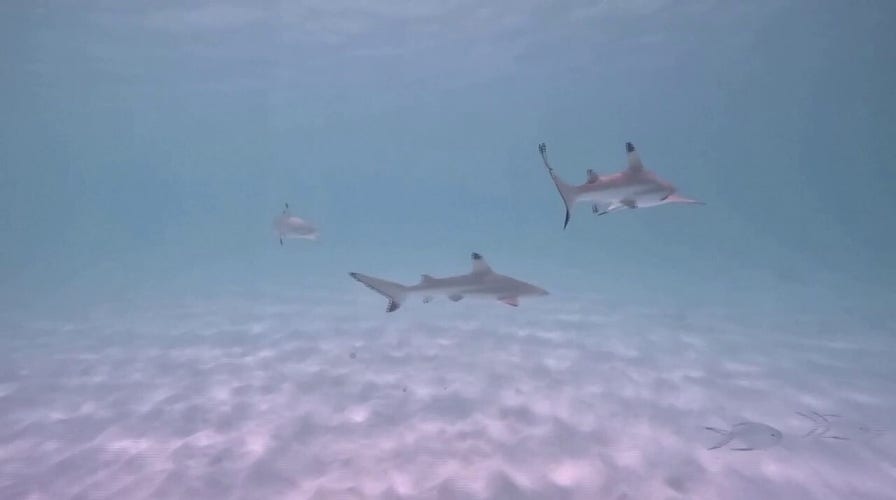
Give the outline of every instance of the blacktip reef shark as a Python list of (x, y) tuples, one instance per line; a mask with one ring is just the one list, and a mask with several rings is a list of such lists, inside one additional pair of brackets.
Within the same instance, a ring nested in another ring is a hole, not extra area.
[(314, 240), (318, 239), (318, 232), (315, 226), (308, 222), (296, 216), (291, 215), (288, 203), (285, 203), (285, 207), (282, 213), (274, 219), (273, 224), (275, 232), (279, 235), (280, 245), (283, 245), (284, 238), (300, 238)]
[(386, 312), (395, 312), (410, 295), (422, 295), (424, 304), (430, 302), (435, 295), (443, 295), (456, 302), (467, 296), (479, 296), (492, 297), (508, 305), (515, 307), (519, 305), (519, 298), (525, 296), (540, 296), (549, 295), (547, 291), (534, 285), (494, 272), (481, 255), (475, 252), (471, 254), (472, 264), (471, 273), (442, 278), (437, 278), (424, 274), (418, 284), (408, 286), (354, 272), (349, 273), (350, 276), (374, 291), (386, 297), (389, 301)]
[(626, 170), (606, 175), (599, 175), (591, 169), (586, 170), (586, 183), (577, 186), (566, 183), (555, 173), (547, 158), (545, 143), (539, 144), (539, 151), (545, 166), (564, 202), (566, 210), (564, 230), (569, 223), (571, 210), (576, 202), (592, 202), (592, 212), (601, 215), (622, 209), (631, 209), (656, 206), (671, 203), (704, 204), (704, 202), (678, 195), (676, 187), (645, 168), (632, 142), (626, 142), (628, 161)]

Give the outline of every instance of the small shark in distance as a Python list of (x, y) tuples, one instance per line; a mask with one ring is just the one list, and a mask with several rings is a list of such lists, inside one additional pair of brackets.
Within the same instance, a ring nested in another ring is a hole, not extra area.
[(291, 215), (288, 203), (285, 203), (285, 207), (282, 213), (274, 219), (273, 224), (274, 230), (279, 236), (280, 245), (282, 246), (284, 238), (300, 238), (313, 240), (317, 240), (318, 236), (318, 230), (310, 223), (298, 217)]
[(430, 302), (434, 295), (443, 295), (456, 302), (467, 296), (479, 296), (492, 297), (508, 305), (515, 307), (519, 305), (519, 298), (525, 296), (540, 296), (549, 295), (547, 291), (534, 285), (494, 272), (481, 255), (475, 252), (471, 254), (472, 264), (471, 273), (442, 278), (437, 278), (424, 274), (418, 284), (408, 286), (354, 272), (349, 273), (350, 276), (374, 291), (386, 297), (390, 301), (385, 312), (395, 312), (410, 295), (422, 295), (424, 304)]
[(670, 183), (661, 179), (654, 173), (644, 168), (639, 155), (632, 143), (627, 141), (626, 148), (628, 156), (628, 164), (626, 170), (606, 175), (599, 175), (589, 168), (586, 173), (586, 183), (577, 186), (568, 184), (557, 176), (547, 159), (545, 142), (539, 145), (539, 151), (545, 166), (564, 202), (566, 209), (564, 228), (569, 224), (571, 210), (576, 202), (591, 202), (593, 214), (603, 215), (622, 209), (631, 209), (656, 206), (671, 203), (704, 204), (704, 202), (678, 195), (676, 187)]

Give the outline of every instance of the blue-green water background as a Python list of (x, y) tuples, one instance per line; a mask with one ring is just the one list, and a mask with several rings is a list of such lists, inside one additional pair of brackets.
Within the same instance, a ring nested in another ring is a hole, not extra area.
[[(361, 271), (411, 282), (422, 272), (447, 274), (466, 271), (469, 251), (483, 252), (496, 269), (533, 281), (559, 294), (598, 291), (623, 301), (684, 300), (688, 303), (774, 303), (786, 315), (789, 307), (820, 308), (843, 302), (892, 307), (896, 248), (891, 212), (896, 208), (896, 75), (893, 6), (890, 2), (647, 2), (292, 4), (168, 4), (104, 2), (5, 2), (0, 9), (2, 76), (0, 83), (0, 275), (3, 303), (16, 308), (102, 301), (120, 297), (211, 293), (274, 286), (285, 290), (328, 289), (358, 292), (344, 272)], [(562, 231), (562, 204), (539, 161), (536, 145), (546, 140), (556, 169), (566, 180), (580, 182), (587, 167), (608, 173), (624, 166), (624, 141), (636, 143), (647, 167), (709, 205), (664, 207), (597, 218), (580, 205), (568, 230)], [(284, 201), (321, 228), (320, 242), (294, 241), (281, 249), (269, 226)], [(776, 293), (781, 282), (801, 285), (800, 292)]]
[[(448, 1), (156, 2), (11, 0), (0, 3), (0, 499), (124, 498), (637, 499), (890, 499), (895, 488), (896, 241), (892, 213), (896, 205), (896, 6), (893, 2), (725, 1)], [(589, 167), (606, 174), (625, 166), (625, 141), (636, 144), (647, 167), (708, 205), (646, 208), (597, 217), (581, 204), (563, 231), (563, 205), (536, 152), (544, 140), (558, 175), (578, 184)], [(492, 301), (412, 301), (388, 315), (385, 300), (347, 277), (353, 270), (405, 283), (468, 271), (473, 250), (482, 253), (495, 270), (551, 290), (548, 297), (524, 297), (517, 309)], [(727, 428), (746, 420), (772, 425), (784, 438), (754, 451), (708, 450), (721, 437), (704, 427)], [(320, 227), (320, 240), (278, 242), (271, 223), (284, 204)], [(841, 414), (823, 430), (794, 412)]]

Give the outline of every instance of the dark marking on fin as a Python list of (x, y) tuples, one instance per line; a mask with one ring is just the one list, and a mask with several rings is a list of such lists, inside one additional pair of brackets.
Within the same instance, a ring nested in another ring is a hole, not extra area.
[(364, 281), (359, 273), (355, 272), (349, 272), (348, 275), (369, 289), (385, 297), (390, 301), (386, 309), (386, 312), (393, 312), (399, 308), (401, 304), (390, 297), (380, 290)]
[(635, 149), (634, 145), (630, 142), (626, 142), (625, 147), (626, 145), (626, 151), (627, 153), (631, 153), (635, 151)]
[(595, 173), (593, 169), (588, 169), (586, 172), (586, 176), (587, 178), (586, 183), (588, 184), (592, 184), (596, 183), (600, 180), (600, 176), (596, 173)]
[(539, 152), (548, 171), (554, 183), (557, 190), (564, 202), (566, 211), (563, 229), (566, 229), (570, 220), (570, 208), (562, 191), (553, 170), (548, 161), (546, 155), (546, 143), (542, 142), (538, 147)]

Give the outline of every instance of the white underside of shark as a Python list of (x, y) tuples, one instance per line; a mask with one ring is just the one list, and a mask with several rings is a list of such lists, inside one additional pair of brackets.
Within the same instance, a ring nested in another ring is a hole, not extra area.
[(302, 239), (317, 240), (318, 236), (318, 230), (313, 224), (299, 217), (291, 215), (288, 204), (286, 204), (282, 213), (274, 219), (273, 224), (275, 233), (279, 235), (280, 244), (283, 245), (283, 239)]
[(586, 173), (587, 179), (585, 183), (577, 186), (566, 183), (554, 172), (547, 159), (545, 143), (540, 144), (539, 149), (543, 162), (564, 202), (566, 209), (564, 228), (568, 226), (573, 206), (579, 202), (591, 203), (593, 212), (602, 215), (623, 209), (642, 208), (674, 203), (695, 204), (705, 204), (701, 201), (679, 195), (675, 186), (661, 179), (655, 174), (645, 169), (634, 146), (629, 142), (626, 146), (628, 157), (628, 167), (623, 171), (607, 175), (600, 175), (589, 169)]
[(455, 302), (459, 301), (467, 296), (493, 298), (511, 306), (518, 306), (520, 297), (549, 295), (547, 291), (534, 285), (506, 276), (494, 272), (480, 254), (474, 252), (471, 256), (473, 269), (470, 273), (451, 277), (437, 278), (424, 274), (418, 284), (408, 286), (354, 272), (349, 273), (351, 277), (390, 300), (386, 312), (394, 312), (410, 297), (415, 296), (422, 297), (423, 302), (427, 303), (437, 296), (444, 296)]

